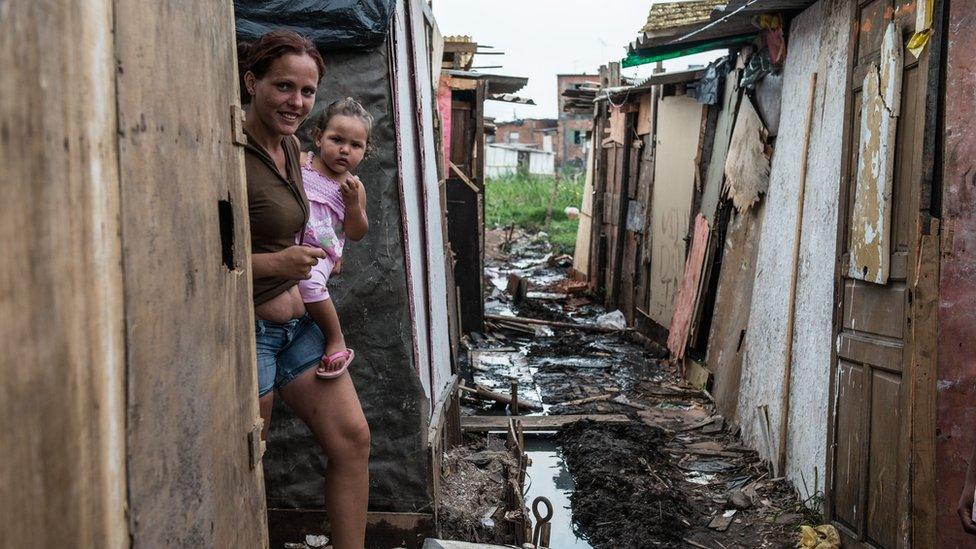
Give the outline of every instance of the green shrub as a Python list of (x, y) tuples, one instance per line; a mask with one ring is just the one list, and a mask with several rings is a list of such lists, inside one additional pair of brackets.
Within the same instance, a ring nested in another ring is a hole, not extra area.
[[(486, 223), (489, 228), (513, 226), (529, 232), (544, 230), (545, 218), (555, 178), (551, 176), (513, 175), (487, 180), (486, 185)], [(564, 211), (567, 206), (582, 207), (583, 179), (581, 175), (561, 177), (552, 211), (552, 221), (549, 232), (551, 243), (558, 253), (573, 253), (575, 244), (578, 220), (568, 220)]]

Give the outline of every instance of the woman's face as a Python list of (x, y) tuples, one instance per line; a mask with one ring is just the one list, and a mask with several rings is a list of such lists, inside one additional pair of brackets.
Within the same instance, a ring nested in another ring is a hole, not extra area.
[(245, 76), (245, 83), (252, 98), (249, 114), (253, 115), (271, 134), (285, 136), (294, 134), (311, 110), (314, 103), (319, 74), (315, 61), (306, 54), (285, 54), (274, 61), (265, 75), (259, 79), (249, 72)]

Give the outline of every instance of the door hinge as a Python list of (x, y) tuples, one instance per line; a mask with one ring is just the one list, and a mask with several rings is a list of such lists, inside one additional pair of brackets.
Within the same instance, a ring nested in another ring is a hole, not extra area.
[(248, 434), (248, 440), (250, 463), (251, 469), (256, 468), (260, 462), (266, 450), (266, 442), (262, 440), (263, 418), (257, 418)]
[(232, 104), (231, 107), (232, 137), (232, 141), (235, 145), (242, 146), (246, 145), (246, 136), (243, 129), (245, 115), (241, 107), (236, 104)]

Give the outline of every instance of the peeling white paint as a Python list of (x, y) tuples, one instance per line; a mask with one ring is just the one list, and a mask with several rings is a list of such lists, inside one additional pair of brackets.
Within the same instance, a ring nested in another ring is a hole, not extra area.
[(901, 35), (894, 22), (889, 22), (884, 36), (881, 53), (881, 65), (871, 65), (863, 80), (858, 162), (850, 237), (850, 260), (848, 274), (851, 278), (882, 284), (887, 283), (890, 267), (890, 243), (891, 203), (896, 137), (897, 118), (900, 110), (902, 69), (903, 65)]

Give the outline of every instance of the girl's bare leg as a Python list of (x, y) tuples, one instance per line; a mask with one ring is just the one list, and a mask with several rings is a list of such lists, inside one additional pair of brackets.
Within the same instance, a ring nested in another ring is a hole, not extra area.
[(363, 549), (364, 545), (369, 487), (368, 465), (370, 448), (370, 431), (354, 386), (347, 371), (335, 379), (325, 380), (315, 377), (315, 369), (309, 369), (279, 390), (286, 403), (309, 428), (328, 457), (326, 476), (325, 499), (331, 525), (332, 540), (335, 549)]
[[(324, 334), (326, 342), (325, 356), (329, 356), (346, 348), (344, 338), (334, 302), (330, 299), (312, 303), (306, 303), (306, 310), (312, 319)], [(341, 359), (334, 362), (327, 368), (323, 361), (316, 367), (321, 371), (334, 371), (339, 369), (345, 364), (345, 360)]]

